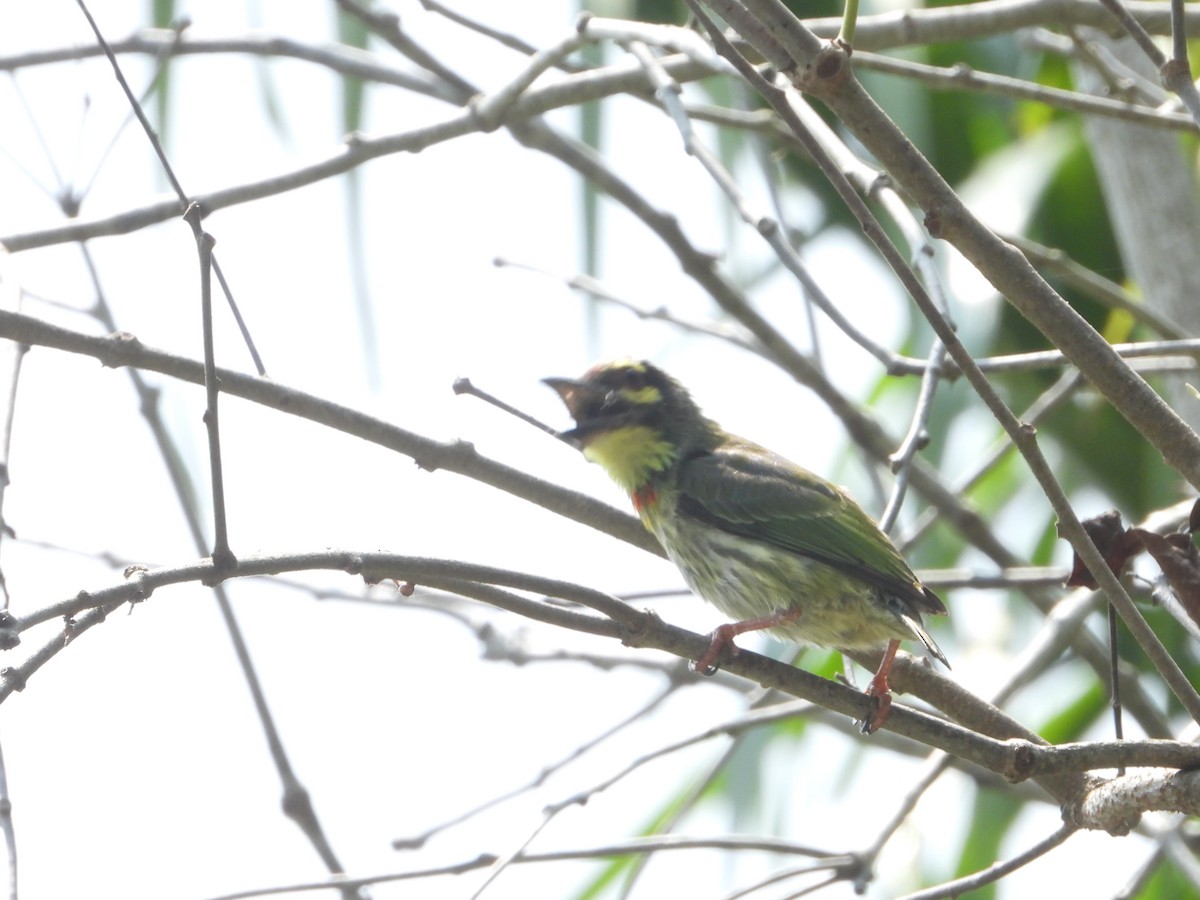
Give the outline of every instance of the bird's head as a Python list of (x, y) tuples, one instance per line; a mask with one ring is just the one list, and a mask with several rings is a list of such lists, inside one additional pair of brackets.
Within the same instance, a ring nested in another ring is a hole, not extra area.
[(706, 449), (713, 444), (715, 425), (706, 419), (685, 388), (677, 381), (650, 363), (644, 361), (622, 360), (594, 366), (580, 379), (548, 378), (544, 381), (559, 394), (576, 424), (575, 428), (563, 433), (563, 437), (580, 448), (588, 459), (603, 466), (620, 485), (632, 493), (643, 486), (658, 473), (667, 470), (673, 462), (700, 448)]

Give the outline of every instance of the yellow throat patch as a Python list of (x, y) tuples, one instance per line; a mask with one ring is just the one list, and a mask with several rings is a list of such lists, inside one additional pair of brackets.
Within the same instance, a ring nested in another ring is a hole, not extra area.
[(591, 438), (583, 449), (584, 457), (602, 466), (619, 486), (631, 494), (644, 485), (652, 475), (665, 469), (675, 458), (675, 447), (663, 438), (658, 430), (645, 426), (631, 426), (600, 433)]

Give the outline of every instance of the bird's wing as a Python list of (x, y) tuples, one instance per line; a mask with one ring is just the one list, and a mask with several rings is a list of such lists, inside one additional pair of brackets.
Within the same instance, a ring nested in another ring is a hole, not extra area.
[(731, 442), (712, 451), (681, 462), (679, 473), (679, 512), (741, 536), (751, 538), (823, 562), (907, 601), (917, 613), (943, 614), (947, 611), (938, 597), (920, 583), (902, 557), (870, 517), (840, 489), (763, 448), (744, 442)]

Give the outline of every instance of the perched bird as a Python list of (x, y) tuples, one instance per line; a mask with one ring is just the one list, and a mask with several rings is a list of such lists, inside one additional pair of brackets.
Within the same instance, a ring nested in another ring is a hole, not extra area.
[(945, 615), (943, 602), (920, 582), (879, 526), (841, 489), (755, 443), (726, 432), (705, 415), (680, 383), (648, 362), (625, 360), (595, 366), (580, 379), (549, 378), (544, 381), (560, 395), (576, 425), (561, 436), (581, 449), (586, 458), (601, 465), (630, 496), (643, 524), (656, 536), (693, 591), (735, 620), (714, 630), (709, 650), (692, 665), (697, 671), (712, 675), (722, 654), (738, 634), (762, 628), (782, 638), (842, 650), (886, 645), (883, 661), (865, 691), (875, 702), (861, 729), (871, 734), (886, 721), (891, 703), (888, 675), (901, 639), (918, 639), (935, 658), (948, 665), (944, 654), (922, 625), (922, 613)]

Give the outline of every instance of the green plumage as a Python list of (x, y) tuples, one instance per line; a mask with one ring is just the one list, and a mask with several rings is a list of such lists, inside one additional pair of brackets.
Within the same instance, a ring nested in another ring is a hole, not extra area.
[[(649, 363), (625, 361), (595, 367), (580, 380), (547, 379), (565, 401), (577, 425), (567, 436), (629, 492), (645, 526), (656, 535), (693, 590), (736, 621), (770, 620), (770, 624), (756, 625), (793, 640), (844, 649), (866, 648), (902, 639), (917, 639), (941, 662), (946, 658), (920, 622), (922, 614), (946, 614), (945, 606), (918, 579), (878, 525), (841, 489), (762, 447), (728, 433), (706, 417), (680, 384)], [(886, 693), (886, 670), (881, 670), (882, 690)]]

